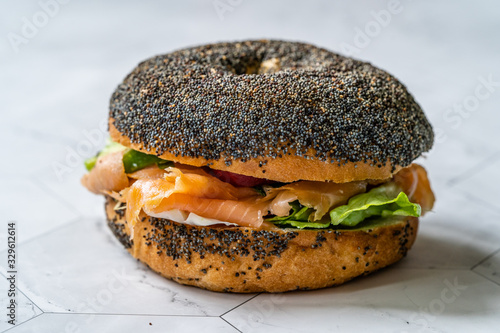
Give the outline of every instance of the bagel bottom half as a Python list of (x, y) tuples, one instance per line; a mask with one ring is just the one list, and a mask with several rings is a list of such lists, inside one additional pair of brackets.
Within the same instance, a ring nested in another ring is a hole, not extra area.
[(255, 229), (244, 227), (205, 227), (186, 225), (167, 220), (146, 216), (143, 212), (134, 229), (134, 235), (132, 240), (125, 219), (125, 210), (114, 210), (117, 202), (110, 197), (106, 197), (105, 207), (109, 226), (116, 237), (132, 255), (160, 274), (181, 284), (190, 285), (218, 292), (250, 293), (257, 292), (283, 292), (293, 290), (309, 290), (338, 285), (359, 276), (366, 275), (402, 259), (414, 242), (418, 226), (418, 218), (410, 217), (400, 217), (383, 220), (383, 223), (369, 224), (357, 229), (343, 230)]

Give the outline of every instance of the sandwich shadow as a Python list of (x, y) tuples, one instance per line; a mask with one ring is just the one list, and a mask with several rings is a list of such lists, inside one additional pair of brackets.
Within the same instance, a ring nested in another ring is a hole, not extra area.
[[(427, 234), (423, 233), (418, 236), (413, 248), (409, 251), (408, 256), (397, 263), (366, 276), (357, 278), (341, 286), (304, 292), (292, 292), (284, 294), (286, 307), (288, 296), (290, 302), (301, 304), (301, 307), (310, 307), (311, 311), (319, 306), (332, 309), (339, 308), (362, 308), (379, 309), (383, 311), (392, 309), (405, 312), (403, 316), (410, 320), (423, 311), (429, 312), (429, 308), (437, 305), (442, 305), (442, 310), (434, 316), (453, 316), (457, 315), (470, 317), (486, 315), (495, 311), (491, 306), (496, 303), (499, 296), (499, 292), (486, 292), (495, 288), (485, 288), (485, 282), (480, 275), (471, 270), (492, 254), (476, 245), (480, 243), (472, 241), (464, 245), (452, 239), (444, 239), (437, 234)], [(452, 292), (456, 292), (457, 297), (452, 297), (454, 301), (442, 300), (444, 294), (448, 296), (453, 296)], [(458, 286), (455, 290), (443, 291), (453, 285)], [(460, 233), (467, 231), (458, 229)], [(315, 302), (308, 302), (312, 298)], [(459, 306), (454, 306), (455, 301)]]

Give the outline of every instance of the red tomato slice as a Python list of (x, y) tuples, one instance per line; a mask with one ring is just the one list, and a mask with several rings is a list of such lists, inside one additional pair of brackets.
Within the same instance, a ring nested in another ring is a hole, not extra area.
[(235, 186), (247, 187), (251, 187), (261, 185), (270, 184), (274, 182), (267, 179), (251, 177), (251, 176), (242, 175), (230, 172), (218, 170), (210, 169), (210, 174), (225, 182), (229, 183)]

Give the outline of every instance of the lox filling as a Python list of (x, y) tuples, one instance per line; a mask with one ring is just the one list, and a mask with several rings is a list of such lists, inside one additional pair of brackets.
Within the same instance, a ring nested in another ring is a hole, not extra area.
[(166, 218), (177, 222), (198, 225), (219, 225), (259, 227), (328, 228), (352, 228), (373, 217), (405, 216), (419, 216), (432, 209), (434, 198), (425, 169), (419, 165), (413, 164), (397, 173), (390, 179), (373, 181), (368, 180), (343, 183), (308, 181), (298, 181), (290, 183), (281, 183), (205, 168), (188, 166), (163, 160), (155, 156), (133, 150), (110, 141), (100, 154), (84, 162), (89, 171), (82, 179), (82, 184), (93, 193), (110, 195), (120, 203), (115, 209), (126, 209), (126, 220), (132, 232), (141, 211), (153, 217)]

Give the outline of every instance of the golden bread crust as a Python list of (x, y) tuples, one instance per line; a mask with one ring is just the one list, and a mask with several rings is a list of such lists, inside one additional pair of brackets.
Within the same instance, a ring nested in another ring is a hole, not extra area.
[(241, 227), (204, 227), (185, 225), (163, 219), (153, 218), (141, 213), (140, 222), (135, 226), (133, 239), (130, 239), (130, 232), (125, 221), (124, 210), (115, 211), (116, 200), (106, 196), (106, 212), (108, 224), (115, 235), (132, 255), (163, 276), (182, 284), (189, 285), (220, 292), (248, 293), (259, 292), (279, 292), (316, 289), (342, 284), (358, 276), (366, 275), (398, 261), (405, 256), (415, 240), (418, 226), (418, 218), (410, 217), (401, 217), (399, 222), (385, 226), (366, 230), (340, 230), (256, 229)]
[[(388, 161), (385, 166), (370, 165), (370, 162), (364, 163), (360, 162), (356, 163), (350, 162), (343, 164), (325, 162), (317, 159), (307, 159), (303, 157), (295, 155), (285, 155), (280, 158), (252, 158), (245, 162), (239, 160), (235, 160), (228, 166), (223, 158), (216, 160), (208, 160), (201, 157), (195, 158), (187, 156), (176, 156), (168, 151), (158, 156), (163, 159), (197, 167), (208, 166), (213, 169), (221, 170), (258, 178), (264, 178), (281, 182), (293, 182), (299, 180), (322, 181), (332, 181), (338, 183), (342, 183), (369, 179), (374, 180), (378, 180), (387, 179), (402, 169), (401, 166), (396, 166), (392, 171), (392, 164)], [(145, 149), (142, 143), (132, 143), (129, 138), (121, 134), (113, 124), (112, 117), (109, 122), (109, 132), (112, 140), (125, 146), (146, 153), (151, 154), (152, 152)], [(263, 167), (262, 164), (265, 160), (267, 162)]]

